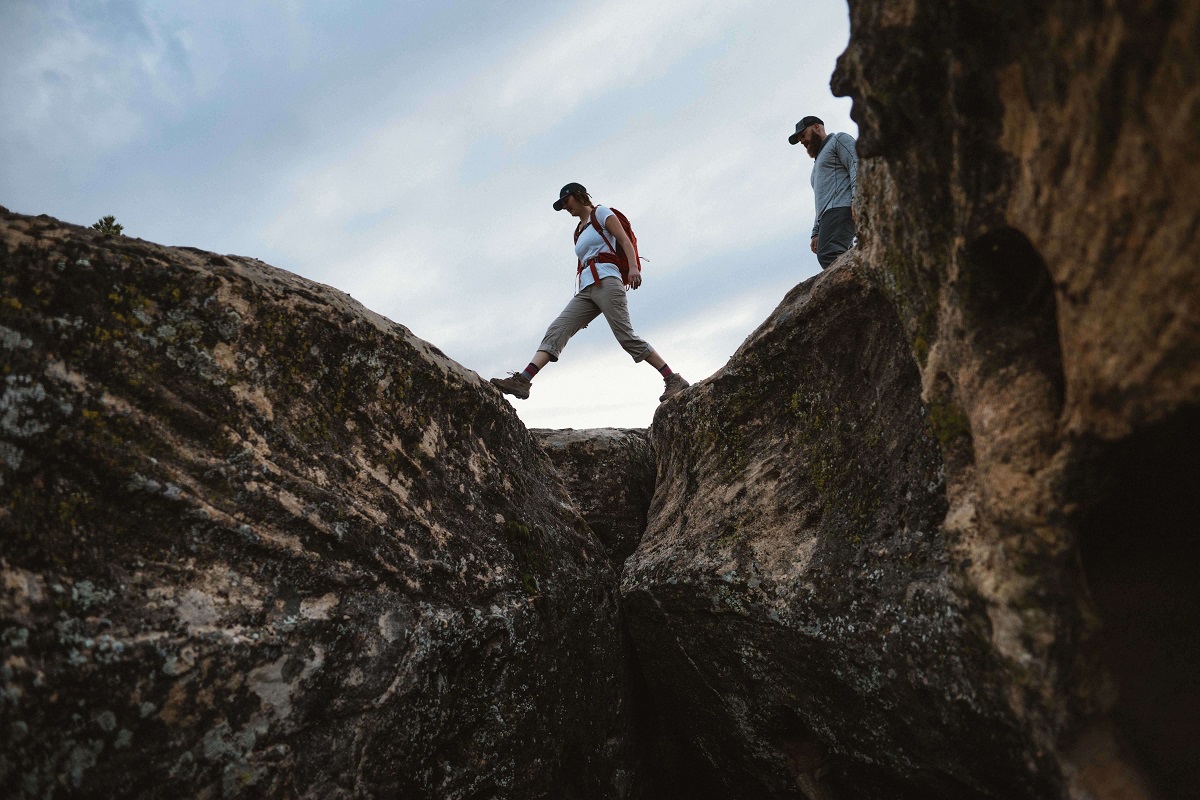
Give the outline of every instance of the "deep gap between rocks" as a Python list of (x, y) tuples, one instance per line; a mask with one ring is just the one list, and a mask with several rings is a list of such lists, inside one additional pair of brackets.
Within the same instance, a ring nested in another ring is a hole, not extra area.
[(1103, 621), (1102, 652), (1118, 684), (1119, 697), (1112, 718), (1165, 798), (1183, 798), (1200, 783), (1200, 764), (1193, 758), (1195, 743), (1200, 740), (1200, 666), (1200, 596), (1195, 575), (1200, 556), (1200, 408), (1190, 408), (1105, 449), (1094, 466), (1095, 474), (1110, 476), (1096, 490), (1095, 502), (1080, 528), (1080, 549), (1086, 580)]

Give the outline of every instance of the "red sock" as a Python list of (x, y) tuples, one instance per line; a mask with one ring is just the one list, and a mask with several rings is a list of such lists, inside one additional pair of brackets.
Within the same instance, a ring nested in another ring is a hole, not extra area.
[(664, 379), (664, 380), (670, 377), (674, 373), (668, 365), (664, 363), (664, 365), (658, 370)]
[(527, 366), (522, 372), (521, 374), (525, 376), (528, 380), (532, 381), (533, 378), (541, 369), (531, 362)]

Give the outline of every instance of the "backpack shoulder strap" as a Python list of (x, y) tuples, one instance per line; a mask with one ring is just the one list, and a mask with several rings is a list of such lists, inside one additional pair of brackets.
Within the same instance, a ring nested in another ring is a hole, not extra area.
[(602, 240), (616, 255), (617, 251), (615, 245), (610, 243), (602, 227), (598, 222), (596, 215), (596, 208), (593, 207), (590, 217), (590, 222), (601, 237)]

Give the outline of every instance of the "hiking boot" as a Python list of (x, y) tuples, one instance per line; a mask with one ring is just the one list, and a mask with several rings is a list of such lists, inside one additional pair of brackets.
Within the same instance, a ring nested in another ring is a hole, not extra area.
[(659, 397), (660, 403), (671, 398), (690, 385), (679, 373), (673, 373), (665, 380), (665, 392)]
[(511, 377), (505, 378), (493, 378), (489, 381), (505, 394), (509, 394), (519, 399), (526, 399), (530, 396), (531, 381), (525, 377), (522, 373), (510, 373)]

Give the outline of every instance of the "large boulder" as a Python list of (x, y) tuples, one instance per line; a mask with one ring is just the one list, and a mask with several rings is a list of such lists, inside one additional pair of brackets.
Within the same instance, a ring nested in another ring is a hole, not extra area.
[(164, 247), (4, 211), (0, 215), (0, 679), (2, 698), (0, 792), (6, 797), (234, 796), (464, 798), (626, 796), (629, 783), (618, 762), (624, 691), (615, 576), (605, 550), (576, 511), (545, 455), (496, 390), (403, 328), (368, 311), (345, 295), (251, 259)]
[(992, 645), (1024, 680), (1012, 684), (1012, 700), (1054, 763), (1056, 792), (1102, 797), (1189, 797), (1200, 780), (1200, 699), (1194, 677), (1200, 657), (1200, 600), (1190, 566), (1200, 559), (1200, 500), (1200, 235), (1200, 3), (1160, 0), (1139, 3), (850, 1), (852, 38), (834, 77), (835, 92), (852, 95), (860, 130), (862, 267), (896, 305), (920, 369), (926, 403), (955, 435), (947, 450), (948, 529), (990, 620)]
[(659, 475), (647, 531), (627, 565), (621, 585), (630, 629), (652, 691), (693, 756), (677, 768), (693, 782), (681, 796), (744, 798), (824, 796), (838, 788), (850, 797), (974, 798), (997, 788), (1005, 798), (1042, 797), (1047, 782), (1038, 775), (1041, 758), (1008, 701), (1010, 678), (991, 646), (985, 608), (966, 582), (943, 523), (947, 511), (940, 446), (923, 403), (919, 376), (895, 311), (849, 256), (828, 272), (797, 287), (719, 372), (660, 408), (652, 428)]

